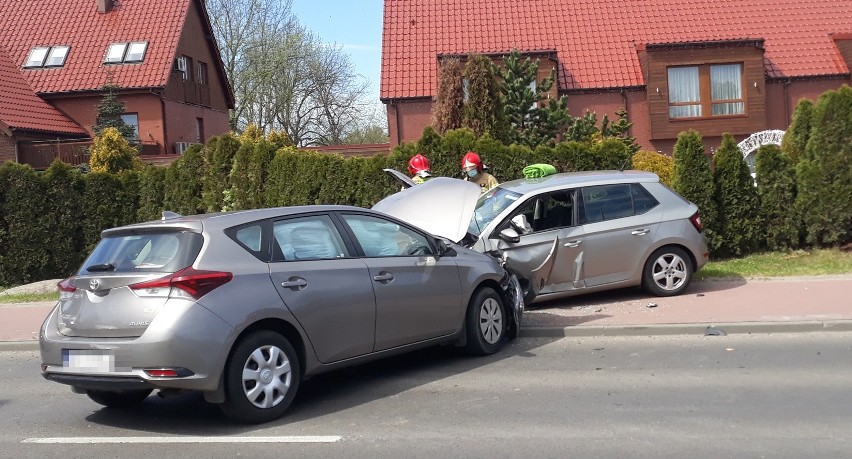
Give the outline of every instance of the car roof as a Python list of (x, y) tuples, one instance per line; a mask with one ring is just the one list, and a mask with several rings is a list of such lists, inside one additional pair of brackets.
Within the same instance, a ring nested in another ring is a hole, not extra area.
[(633, 170), (625, 171), (588, 171), (572, 172), (555, 174), (540, 178), (526, 178), (500, 183), (500, 187), (523, 195), (532, 192), (537, 192), (560, 189), (569, 187), (601, 185), (620, 183), (659, 182), (659, 177), (655, 174), (650, 172)]
[(313, 212), (344, 211), (352, 211), (375, 212), (360, 207), (336, 205), (312, 205), (308, 206), (277, 207), (182, 216), (178, 215), (161, 219), (108, 229), (102, 232), (102, 237), (130, 232), (154, 230), (186, 230), (199, 232), (203, 229), (208, 230), (214, 230), (227, 228), (245, 223), (274, 217), (294, 215)]

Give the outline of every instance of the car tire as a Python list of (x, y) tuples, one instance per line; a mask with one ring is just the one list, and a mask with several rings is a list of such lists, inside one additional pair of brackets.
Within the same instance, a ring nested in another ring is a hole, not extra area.
[(501, 297), (491, 288), (485, 287), (478, 290), (473, 296), (468, 307), (466, 317), (466, 349), (468, 353), (476, 355), (487, 355), (495, 353), (502, 345), (506, 338), (508, 316)]
[(301, 372), (298, 356), (290, 342), (283, 336), (273, 331), (263, 330), (252, 333), (238, 342), (226, 364), (224, 377), (226, 401), (219, 406), (226, 416), (236, 421), (253, 424), (267, 422), (282, 416), (294, 399), (300, 383)]
[(115, 391), (87, 390), (86, 393), (91, 400), (101, 405), (111, 408), (130, 408), (140, 404), (152, 393), (151, 389), (124, 391), (119, 392)]
[(646, 261), (643, 271), (643, 277), (642, 284), (644, 289), (657, 296), (673, 296), (682, 293), (690, 283), (693, 271), (691, 260), (683, 249), (673, 246), (668, 246), (655, 250)]

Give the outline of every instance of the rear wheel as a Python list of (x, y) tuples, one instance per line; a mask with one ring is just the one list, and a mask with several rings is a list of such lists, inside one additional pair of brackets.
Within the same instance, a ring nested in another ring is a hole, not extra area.
[(505, 339), (507, 319), (502, 299), (493, 289), (486, 287), (477, 291), (471, 300), (467, 310), (466, 321), (466, 335), (467, 341), (466, 348), (469, 353), (479, 355), (485, 355), (492, 354), (500, 348)]
[(295, 397), (300, 381), (300, 368), (298, 356), (290, 342), (283, 336), (272, 331), (264, 330), (250, 334), (237, 344), (225, 368), (225, 385), (226, 401), (219, 406), (227, 416), (238, 421), (248, 423), (261, 423), (270, 421), (283, 415)]
[(677, 247), (663, 247), (653, 252), (646, 262), (643, 272), (643, 287), (650, 292), (658, 296), (672, 296), (680, 294), (688, 285), (692, 276), (692, 265), (690, 259), (684, 250)]
[(117, 391), (110, 391), (90, 390), (86, 391), (87, 396), (95, 402), (104, 406), (112, 408), (129, 408), (141, 404), (150, 394), (153, 390), (146, 389), (144, 390), (136, 390), (116, 392)]

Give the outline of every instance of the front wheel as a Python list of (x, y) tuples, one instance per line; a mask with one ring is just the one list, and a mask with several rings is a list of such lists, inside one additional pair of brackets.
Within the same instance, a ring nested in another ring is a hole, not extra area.
[(497, 351), (505, 340), (507, 320), (502, 299), (493, 289), (486, 287), (476, 292), (469, 304), (466, 317), (466, 348), (469, 353), (479, 355), (489, 355)]
[(135, 390), (116, 392), (112, 391), (90, 390), (86, 391), (87, 396), (95, 402), (104, 406), (112, 408), (129, 408), (141, 404), (150, 394), (153, 390), (147, 389)]
[(653, 252), (646, 262), (643, 272), (643, 287), (651, 293), (660, 296), (672, 296), (680, 294), (688, 285), (692, 276), (692, 265), (688, 256), (683, 249), (676, 247), (664, 247)]
[(238, 421), (248, 423), (261, 423), (270, 421), (282, 416), (295, 397), (300, 381), (300, 366), (298, 356), (290, 342), (283, 336), (272, 331), (264, 330), (250, 334), (238, 343), (226, 365), (225, 372), (225, 385), (226, 401), (219, 406), (226, 416)]

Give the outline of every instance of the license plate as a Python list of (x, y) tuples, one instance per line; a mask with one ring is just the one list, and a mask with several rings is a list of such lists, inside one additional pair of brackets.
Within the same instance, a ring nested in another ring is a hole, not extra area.
[(79, 350), (63, 349), (63, 367), (67, 369), (89, 372), (107, 372), (114, 371), (115, 367), (115, 359), (112, 352), (108, 350)]

